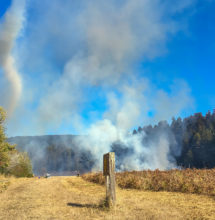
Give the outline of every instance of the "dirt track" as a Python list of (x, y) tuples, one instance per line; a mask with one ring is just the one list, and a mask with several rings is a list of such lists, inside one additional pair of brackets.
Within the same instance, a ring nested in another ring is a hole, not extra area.
[(13, 180), (11, 184), (7, 190), (0, 194), (0, 219), (5, 220), (44, 219), (78, 219), (123, 219), (191, 219), (215, 219), (215, 199), (204, 196), (192, 195), (177, 193), (159, 192), (146, 192), (134, 190), (125, 190), (117, 189), (117, 205), (115, 210), (109, 211), (105, 210), (99, 206), (105, 195), (105, 189), (101, 186), (86, 182), (79, 177), (53, 177), (46, 179), (31, 178), (29, 179), (24, 178)]

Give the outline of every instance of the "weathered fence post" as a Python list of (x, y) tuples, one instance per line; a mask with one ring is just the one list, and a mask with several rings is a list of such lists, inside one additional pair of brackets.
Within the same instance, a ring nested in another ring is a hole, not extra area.
[(109, 152), (111, 153), (104, 154), (103, 157), (103, 175), (105, 176), (106, 186), (106, 203), (108, 207), (114, 206), (116, 201), (115, 183), (115, 153), (113, 152)]

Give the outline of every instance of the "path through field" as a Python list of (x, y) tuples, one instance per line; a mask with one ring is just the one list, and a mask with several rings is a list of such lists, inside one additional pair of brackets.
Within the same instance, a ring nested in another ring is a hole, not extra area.
[(43, 178), (32, 178), (28, 179), (26, 178), (14, 179), (8, 189), (0, 194), (0, 219), (5, 220), (44, 219), (56, 220), (65, 219), (83, 220), (92, 219), (133, 219), (152, 219), (215, 219), (215, 198), (204, 196), (178, 193), (158, 192), (148, 192), (133, 190), (127, 190), (117, 189), (117, 205), (115, 210), (108, 211), (99, 206), (105, 195), (105, 188), (101, 186), (84, 181), (81, 177), (52, 177), (47, 179)]

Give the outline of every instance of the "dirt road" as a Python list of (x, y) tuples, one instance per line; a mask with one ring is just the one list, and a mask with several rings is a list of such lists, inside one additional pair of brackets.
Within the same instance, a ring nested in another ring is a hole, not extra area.
[(65, 219), (75, 219), (73, 220), (89, 219), (139, 219), (215, 219), (215, 198), (204, 196), (177, 193), (159, 192), (146, 192), (134, 190), (125, 190), (117, 189), (117, 205), (115, 210), (108, 211), (100, 206), (105, 195), (105, 188), (101, 186), (84, 181), (81, 177), (52, 177), (47, 179), (43, 178), (32, 178), (28, 179), (26, 178), (14, 179), (8, 189), (0, 194), (0, 219), (5, 220), (44, 219), (56, 220)]

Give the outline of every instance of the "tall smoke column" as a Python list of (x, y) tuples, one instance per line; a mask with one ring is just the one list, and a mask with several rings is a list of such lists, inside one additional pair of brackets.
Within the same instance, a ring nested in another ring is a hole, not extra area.
[[(172, 161), (169, 161), (170, 143), (167, 135), (160, 133), (147, 144), (143, 145), (141, 135), (129, 135), (128, 131), (136, 125), (143, 125), (147, 123), (170, 118), (190, 106), (192, 99), (186, 86), (180, 86), (178, 82), (172, 87), (179, 88), (167, 92), (150, 83), (150, 79), (155, 77), (154, 72), (148, 80), (144, 69), (140, 68), (140, 64), (164, 54), (167, 50), (166, 45), (173, 35), (182, 30), (187, 22), (183, 25), (179, 22), (184, 15), (178, 16), (180, 12), (186, 10), (194, 4), (195, 0), (184, 0), (178, 1), (173, 5), (171, 0), (158, 0), (154, 1), (146, 0), (118, 1), (95, 0), (89, 1), (81, 0), (77, 1), (45, 0), (41, 3), (33, 0), (29, 1), (31, 12), (26, 23), (26, 35), (20, 45), (21, 54), (19, 62), (24, 74), (28, 70), (28, 88), (24, 88), (28, 97), (24, 98), (22, 106), (32, 106), (32, 108), (21, 109), (14, 119), (18, 119), (24, 125), (23, 129), (19, 128), (21, 132), (26, 131), (26, 119), (23, 121), (23, 115), (27, 116), (30, 122), (26, 132), (38, 133), (64, 131), (66, 127), (81, 134), (88, 134), (87, 138), (80, 136), (77, 141), (78, 149), (90, 151), (97, 161), (101, 160), (103, 154), (111, 150), (115, 146), (120, 146), (119, 150), (125, 153), (120, 164), (120, 169), (143, 169), (167, 168), (172, 167)], [(32, 144), (30, 148), (36, 151), (32, 155), (39, 155), (41, 159), (44, 153), (41, 149), (41, 144)], [(35, 73), (41, 82), (35, 88)], [(155, 113), (154, 117), (148, 116), (150, 112)], [(71, 146), (71, 143), (65, 143), (66, 146)], [(10, 127), (14, 127), (14, 122)]]
[(15, 62), (14, 58), (12, 54), (12, 50), (14, 46), (15, 41), (22, 27), (22, 26), (24, 19), (25, 0), (14, 0), (12, 3), (11, 7), (9, 8), (0, 24), (0, 67), (2, 68), (5, 75), (10, 84), (11, 89), (10, 91), (9, 98), (8, 96), (9, 102), (7, 108), (8, 113), (9, 117), (13, 113), (21, 95), (22, 89), (22, 83), (21, 78), (16, 68)]

